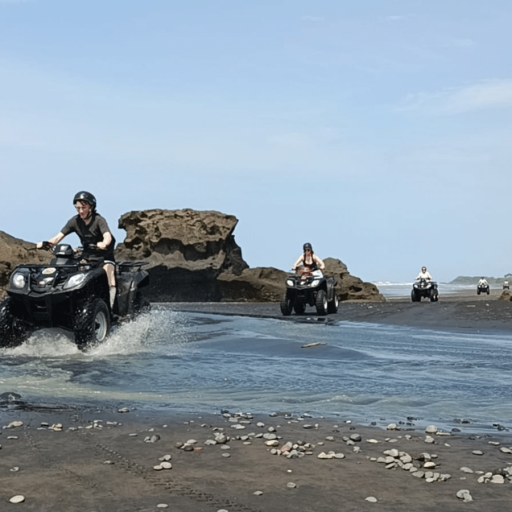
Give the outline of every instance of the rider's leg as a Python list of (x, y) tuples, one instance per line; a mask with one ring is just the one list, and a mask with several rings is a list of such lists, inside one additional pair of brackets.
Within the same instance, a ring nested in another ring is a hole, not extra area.
[(112, 310), (115, 301), (116, 293), (115, 265), (111, 262), (105, 262), (103, 268), (107, 276), (108, 283), (110, 288), (109, 287), (110, 306)]

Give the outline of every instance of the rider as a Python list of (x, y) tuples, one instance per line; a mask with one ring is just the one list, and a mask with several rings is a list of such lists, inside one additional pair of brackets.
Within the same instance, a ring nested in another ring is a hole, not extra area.
[(423, 266), (421, 270), (421, 271), (416, 279), (417, 280), (425, 279), (426, 280), (430, 280), (434, 279), (432, 277), (425, 266)]
[(294, 272), (302, 264), (302, 268), (301, 270), (303, 275), (323, 276), (321, 271), (325, 269), (325, 265), (323, 261), (314, 253), (311, 243), (305, 243), (303, 246), (303, 253), (294, 265), (293, 268)]
[[(74, 232), (78, 235), (84, 248), (83, 255), (84, 260), (90, 260), (91, 263), (102, 264), (107, 277), (110, 290), (109, 295), (111, 308), (113, 308), (116, 295), (115, 260), (114, 254), (115, 240), (110, 230), (106, 221), (101, 215), (96, 212), (96, 198), (91, 193), (84, 191), (80, 191), (74, 196), (73, 203), (79, 213), (69, 220), (61, 231), (56, 236), (49, 240), (49, 244), (53, 246), (58, 244), (69, 234)], [(36, 247), (40, 249), (44, 246), (43, 242), (39, 242)], [(97, 249), (90, 247), (91, 244), (96, 245)]]
[(478, 285), (478, 286), (485, 287), (489, 286), (488, 285), (488, 284), (487, 280), (483, 277), (479, 280)]

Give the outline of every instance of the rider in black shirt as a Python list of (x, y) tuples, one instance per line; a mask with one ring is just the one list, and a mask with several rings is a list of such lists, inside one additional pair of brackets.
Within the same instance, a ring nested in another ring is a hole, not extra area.
[[(49, 240), (50, 245), (56, 245), (60, 243), (64, 237), (73, 232), (78, 235), (84, 248), (83, 258), (93, 263), (102, 264), (107, 276), (110, 289), (110, 303), (113, 308), (116, 293), (115, 266), (114, 252), (115, 239), (111, 233), (106, 220), (96, 212), (96, 200), (94, 196), (88, 192), (83, 191), (77, 193), (72, 201), (79, 213), (68, 221), (62, 230), (56, 236)], [(41, 242), (37, 244), (38, 249), (43, 247), (43, 243)], [(90, 247), (91, 244), (96, 246), (97, 249)]]

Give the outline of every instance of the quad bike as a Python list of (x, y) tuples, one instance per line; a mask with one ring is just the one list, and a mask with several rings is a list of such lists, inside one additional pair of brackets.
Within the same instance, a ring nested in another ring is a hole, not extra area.
[(418, 282), (413, 284), (413, 289), (411, 293), (411, 298), (413, 302), (420, 302), (422, 298), (428, 298), (432, 302), (438, 302), (438, 287), (436, 282), (431, 281), (424, 279), (420, 279)]
[[(102, 264), (95, 264), (93, 260), (82, 260), (82, 247), (74, 251), (70, 245), (60, 244), (51, 249), (49, 242), (43, 242), (43, 248), (53, 251), (54, 257), (49, 265), (19, 265), (11, 275), (8, 291), (8, 297), (0, 303), (0, 347), (10, 347), (19, 345), (28, 337), (31, 332), (41, 328), (59, 327), (74, 333), (75, 344), (83, 351), (93, 344), (104, 341), (108, 337), (112, 325), (124, 319), (133, 317), (139, 313), (150, 308), (150, 304), (140, 292), (140, 288), (148, 285), (149, 279), (148, 273), (142, 269), (144, 262), (116, 263), (116, 281), (117, 293), (113, 308), (110, 307), (109, 288), (107, 277)], [(88, 250), (93, 250), (96, 246), (89, 246)]]
[(315, 307), (318, 315), (324, 315), (337, 312), (339, 303), (336, 287), (337, 283), (334, 278), (321, 275), (316, 275), (307, 271), (301, 271), (296, 275), (289, 275), (286, 280), (286, 291), (280, 304), (281, 311), (284, 316), (290, 315), (294, 310), (296, 314), (304, 314), (307, 305)]
[(488, 296), (490, 293), (490, 288), (489, 284), (478, 284), (477, 287), (477, 295), (479, 295), (482, 293), (486, 293)]

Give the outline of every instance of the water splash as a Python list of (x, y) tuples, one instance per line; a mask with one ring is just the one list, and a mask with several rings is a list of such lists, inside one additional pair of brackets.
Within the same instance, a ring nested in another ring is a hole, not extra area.
[(134, 319), (126, 321), (113, 327), (110, 335), (105, 342), (92, 347), (84, 353), (77, 348), (72, 333), (61, 329), (41, 329), (32, 333), (28, 339), (18, 347), (0, 349), (0, 356), (16, 358), (22, 357), (37, 358), (93, 358), (160, 351), (167, 352), (175, 352), (187, 342), (186, 323), (181, 315), (171, 310), (157, 310), (140, 315)]

